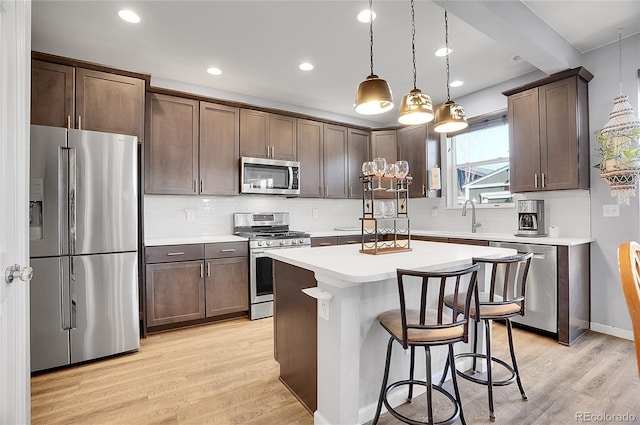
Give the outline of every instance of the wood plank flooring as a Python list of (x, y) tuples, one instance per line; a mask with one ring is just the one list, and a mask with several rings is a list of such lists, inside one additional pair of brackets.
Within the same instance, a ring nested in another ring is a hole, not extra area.
[[(272, 319), (253, 321), (240, 319), (227, 322), (153, 335), (142, 341), (140, 352), (33, 376), (32, 381), (32, 424), (211, 424), (312, 425), (313, 418), (278, 380), (279, 366), (273, 359)], [(572, 347), (563, 346), (548, 338), (515, 329), (516, 351), (529, 401), (522, 402), (515, 384), (495, 389), (497, 425), (559, 425), (579, 423), (576, 419), (576, 412), (636, 415), (636, 423), (640, 423), (640, 381), (632, 342), (589, 332)], [(485, 387), (460, 380), (464, 409), (468, 424), (489, 424)], [(508, 358), (504, 328), (496, 324), (494, 335), (494, 351), (500, 358)], [(381, 418), (380, 424), (397, 424), (396, 419), (385, 413)], [(419, 412), (420, 397), (406, 408)]]

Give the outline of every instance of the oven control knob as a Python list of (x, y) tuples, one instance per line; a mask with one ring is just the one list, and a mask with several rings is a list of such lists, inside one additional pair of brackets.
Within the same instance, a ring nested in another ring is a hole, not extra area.
[(264, 245), (264, 241), (258, 241), (257, 244), (258, 246), (262, 246)]
[(304, 244), (304, 239), (301, 239), (299, 240), (298, 241), (299, 244)]
[(286, 245), (285, 244), (285, 242), (286, 241), (283, 240), (279, 241), (279, 245), (282, 246)]
[(273, 242), (274, 241), (267, 241), (267, 244), (268, 246), (272, 246)]

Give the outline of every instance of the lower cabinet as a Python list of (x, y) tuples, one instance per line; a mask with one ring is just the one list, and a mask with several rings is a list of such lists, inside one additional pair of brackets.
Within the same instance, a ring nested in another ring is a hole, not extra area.
[(150, 247), (145, 249), (146, 289), (146, 324), (149, 331), (160, 330), (203, 322), (233, 314), (240, 315), (248, 313), (248, 247), (246, 242), (226, 242), (211, 244), (181, 245)]

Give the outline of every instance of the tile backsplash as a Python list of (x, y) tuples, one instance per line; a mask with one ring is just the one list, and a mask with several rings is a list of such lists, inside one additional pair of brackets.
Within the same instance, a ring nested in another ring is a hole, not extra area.
[[(232, 213), (237, 212), (254, 212), (287, 211), (291, 213), (291, 229), (311, 232), (332, 230), (337, 227), (360, 227), (362, 200), (289, 198), (277, 196), (255, 196), (247, 195), (224, 197), (145, 195), (144, 202), (145, 238), (211, 236), (232, 234), (233, 228)], [(590, 197), (588, 191), (563, 191), (559, 192), (545, 192), (517, 195), (517, 199), (545, 199), (546, 226), (559, 226), (561, 237), (588, 237), (590, 233)], [(446, 209), (444, 198), (410, 199), (409, 208), (412, 229), (468, 232), (471, 228), (470, 214), (463, 218), (460, 209)], [(476, 212), (478, 221), (482, 223), (478, 233), (515, 233), (517, 229), (517, 216), (515, 208), (484, 209), (479, 207)]]

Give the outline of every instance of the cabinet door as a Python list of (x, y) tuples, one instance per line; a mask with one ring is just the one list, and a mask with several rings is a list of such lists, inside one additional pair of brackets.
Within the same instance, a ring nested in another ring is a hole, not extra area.
[(298, 144), (298, 159), (300, 163), (300, 197), (324, 197), (323, 169), (323, 141), (324, 137), (323, 124), (319, 122), (299, 119), (297, 124)]
[(389, 162), (395, 162), (398, 160), (397, 153), (398, 148), (397, 145), (397, 134), (396, 130), (385, 130), (381, 131), (373, 131), (371, 134), (371, 152), (370, 159), (381, 157), (384, 158)]
[(573, 189), (579, 188), (578, 145), (577, 115), (576, 100), (576, 78), (570, 78), (539, 87), (540, 135), (540, 157), (541, 175), (539, 187), (544, 190)]
[(368, 160), (368, 149), (370, 137), (370, 133), (366, 131), (354, 129), (349, 129), (348, 134), (348, 144), (347, 148), (348, 160), (347, 168), (348, 172), (347, 176), (348, 182), (348, 197), (361, 199), (363, 195), (363, 187), (359, 178), (362, 168), (362, 163)]
[(325, 197), (332, 198), (347, 198), (347, 127), (325, 124), (324, 129), (324, 167)]
[(247, 257), (237, 257), (235, 258), (211, 259), (205, 261), (207, 269), (206, 292), (206, 317), (210, 317), (230, 313), (244, 311), (249, 311), (248, 301), (249, 297), (248, 290), (249, 283), (248, 278), (248, 261)]
[(76, 68), (76, 128), (137, 136), (139, 144), (143, 142), (145, 90), (144, 80), (113, 74), (80, 68)]
[(323, 237), (315, 237), (311, 238), (311, 246), (313, 247), (330, 246), (337, 245), (338, 243), (338, 237), (336, 236), (327, 236)]
[(61, 127), (75, 127), (74, 112), (74, 68), (69, 66), (61, 65), (32, 59), (31, 86), (31, 124)]
[(198, 194), (198, 173), (198, 101), (172, 96), (157, 94), (148, 94), (147, 99), (147, 135), (145, 143), (145, 193), (156, 194)]
[(427, 137), (427, 125), (418, 125), (403, 128), (398, 131), (398, 145), (399, 159), (409, 161), (409, 173), (413, 178), (412, 183), (409, 187), (409, 197), (425, 197), (427, 193), (427, 151), (426, 147)]
[(264, 112), (244, 109), (240, 110), (240, 148), (241, 156), (260, 158), (266, 158), (269, 156), (268, 147), (268, 138), (269, 114)]
[(205, 317), (205, 301), (203, 267), (203, 260), (183, 262), (152, 264), (146, 266), (146, 290), (147, 312), (147, 326), (150, 327), (197, 319)]
[(206, 102), (200, 102), (199, 166), (201, 186), (200, 193), (211, 195), (235, 195), (239, 193), (240, 158), (239, 149), (239, 109)]
[(539, 190), (541, 184), (540, 165), (540, 129), (538, 99), (538, 88), (534, 88), (508, 97), (508, 105), (509, 140), (510, 158), (510, 188), (513, 193)]
[(270, 114), (269, 119), (269, 134), (268, 141), (271, 151), (270, 157), (275, 159), (297, 161), (296, 134), (296, 118), (292, 117)]

